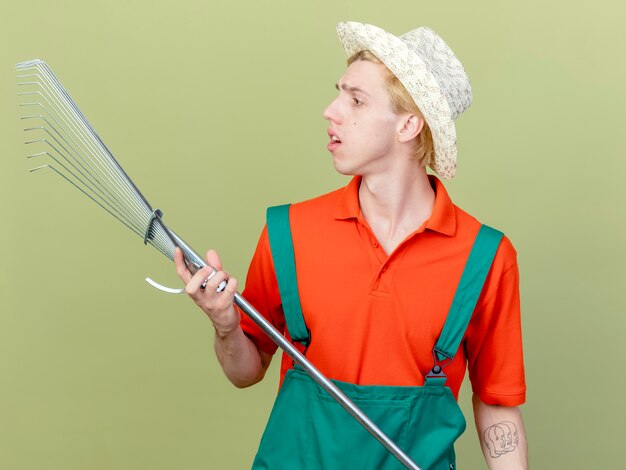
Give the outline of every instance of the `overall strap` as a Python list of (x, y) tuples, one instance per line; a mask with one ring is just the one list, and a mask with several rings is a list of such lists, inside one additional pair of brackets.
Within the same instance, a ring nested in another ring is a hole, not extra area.
[(303, 315), (298, 290), (293, 243), (290, 229), (289, 210), (290, 204), (267, 208), (266, 216), (269, 240), (274, 266), (288, 331), (293, 341), (297, 341), (308, 347), (310, 340), (310, 333), (306, 326)]
[(476, 237), (456, 291), (441, 334), (434, 348), (433, 353), (435, 365), (425, 381), (434, 384), (445, 382), (446, 377), (442, 370), (454, 357), (460, 345), (470, 320), (503, 235), (504, 234), (486, 225), (482, 225)]
[(454, 357), (458, 349), (470, 320), (499, 245), (504, 234), (486, 225), (482, 225), (475, 240), (466, 264), (441, 334), (435, 347), (440, 360)]

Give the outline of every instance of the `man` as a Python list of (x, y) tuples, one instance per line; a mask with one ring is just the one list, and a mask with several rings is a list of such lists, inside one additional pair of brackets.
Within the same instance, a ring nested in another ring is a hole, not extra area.
[[(342, 388), (422, 468), (455, 469), (453, 443), (466, 425), (455, 402), (467, 365), (472, 383), (475, 421), (484, 456), (490, 468), (527, 468), (525, 431), (518, 406), (526, 400), (521, 340), (516, 252), (506, 237), (491, 229), (483, 229), (478, 221), (452, 204), (440, 180), (426, 174), (427, 165), (444, 178), (453, 178), (456, 167), (456, 136), (454, 121), (471, 103), (471, 87), (462, 66), (445, 42), (429, 28), (419, 28), (398, 38), (370, 24), (339, 23), (338, 34), (349, 56), (349, 67), (337, 84), (338, 96), (324, 111), (335, 170), (354, 177), (347, 187), (280, 211), (271, 209), (249, 270), (244, 297), (298, 345), (312, 363)], [(281, 370), (282, 386), (256, 458), (254, 468), (396, 468), (397, 463), (384, 450), (328, 398), (284, 355)], [(216, 292), (217, 286), (227, 278), (216, 251), (207, 252), (207, 262), (219, 271), (201, 288), (210, 271), (204, 268), (191, 276), (179, 250), (176, 255), (177, 272), (186, 285), (187, 294), (207, 313), (216, 330), (215, 351), (227, 377), (239, 388), (261, 381), (277, 347), (232, 304), (238, 281), (230, 277), (225, 291)], [(484, 232), (498, 234), (490, 256), (480, 256)], [(484, 274), (480, 281), (467, 281), (475, 263), (482, 263)], [(276, 247), (293, 242), (294, 257), (282, 257)], [(274, 220), (286, 216), (289, 228), (280, 232)], [(506, 429), (517, 438), (498, 442)], [(280, 274), (291, 263), (296, 276)]]

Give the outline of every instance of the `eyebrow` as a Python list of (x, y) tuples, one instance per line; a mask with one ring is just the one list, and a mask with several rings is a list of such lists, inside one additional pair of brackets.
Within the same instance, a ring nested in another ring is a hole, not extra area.
[(339, 85), (339, 83), (335, 83), (335, 88), (338, 90), (342, 89), (342, 90), (350, 92), (356, 92), (361, 93), (367, 96), (369, 96), (369, 94), (365, 91), (357, 87), (350, 86), (344, 83), (344, 84)]

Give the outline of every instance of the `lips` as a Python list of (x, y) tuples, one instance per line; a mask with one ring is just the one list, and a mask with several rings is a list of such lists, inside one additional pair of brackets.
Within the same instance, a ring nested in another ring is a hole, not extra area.
[(330, 129), (329, 128), (327, 132), (331, 140), (327, 146), (327, 149), (332, 152), (338, 148), (341, 144), (342, 142), (340, 138), (337, 135), (334, 130)]
[(331, 128), (328, 128), (327, 131), (328, 136), (330, 137), (331, 141), (334, 141), (341, 142), (341, 140), (335, 130)]

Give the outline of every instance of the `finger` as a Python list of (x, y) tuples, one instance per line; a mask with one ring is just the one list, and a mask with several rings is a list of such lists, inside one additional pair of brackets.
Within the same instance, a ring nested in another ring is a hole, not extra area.
[(223, 293), (230, 295), (234, 295), (237, 290), (238, 282), (236, 278), (232, 277), (231, 277), (229, 278), (228, 279), (228, 283), (223, 291)]
[(236, 278), (231, 278), (228, 272), (223, 271), (225, 275), (224, 281), (220, 282), (215, 290), (219, 293), (225, 293), (232, 297), (236, 291), (238, 282)]
[(212, 266), (218, 271), (222, 270), (222, 264), (219, 256), (217, 252), (216, 251), (211, 249), (206, 253), (206, 257), (208, 264)]
[(210, 266), (206, 266), (197, 271), (186, 284), (186, 291), (188, 295), (193, 295), (199, 290), (201, 286), (205, 281), (211, 274), (213, 270)]
[(186, 284), (191, 280), (192, 276), (185, 263), (184, 258), (182, 251), (179, 247), (176, 247), (174, 253), (174, 260), (177, 274), (182, 281)]
[(223, 271), (217, 271), (216, 274), (206, 281), (205, 289), (209, 292), (216, 292), (221, 284), (225, 281), (230, 282), (227, 274)]
[(225, 280), (221, 282), (216, 289), (217, 292), (219, 293), (223, 292), (228, 284), (229, 281), (227, 280)]
[(217, 288), (216, 287), (217, 292), (224, 292), (226, 287), (230, 281), (230, 275), (227, 271), (223, 271), (225, 274), (225, 280), (220, 283)]

